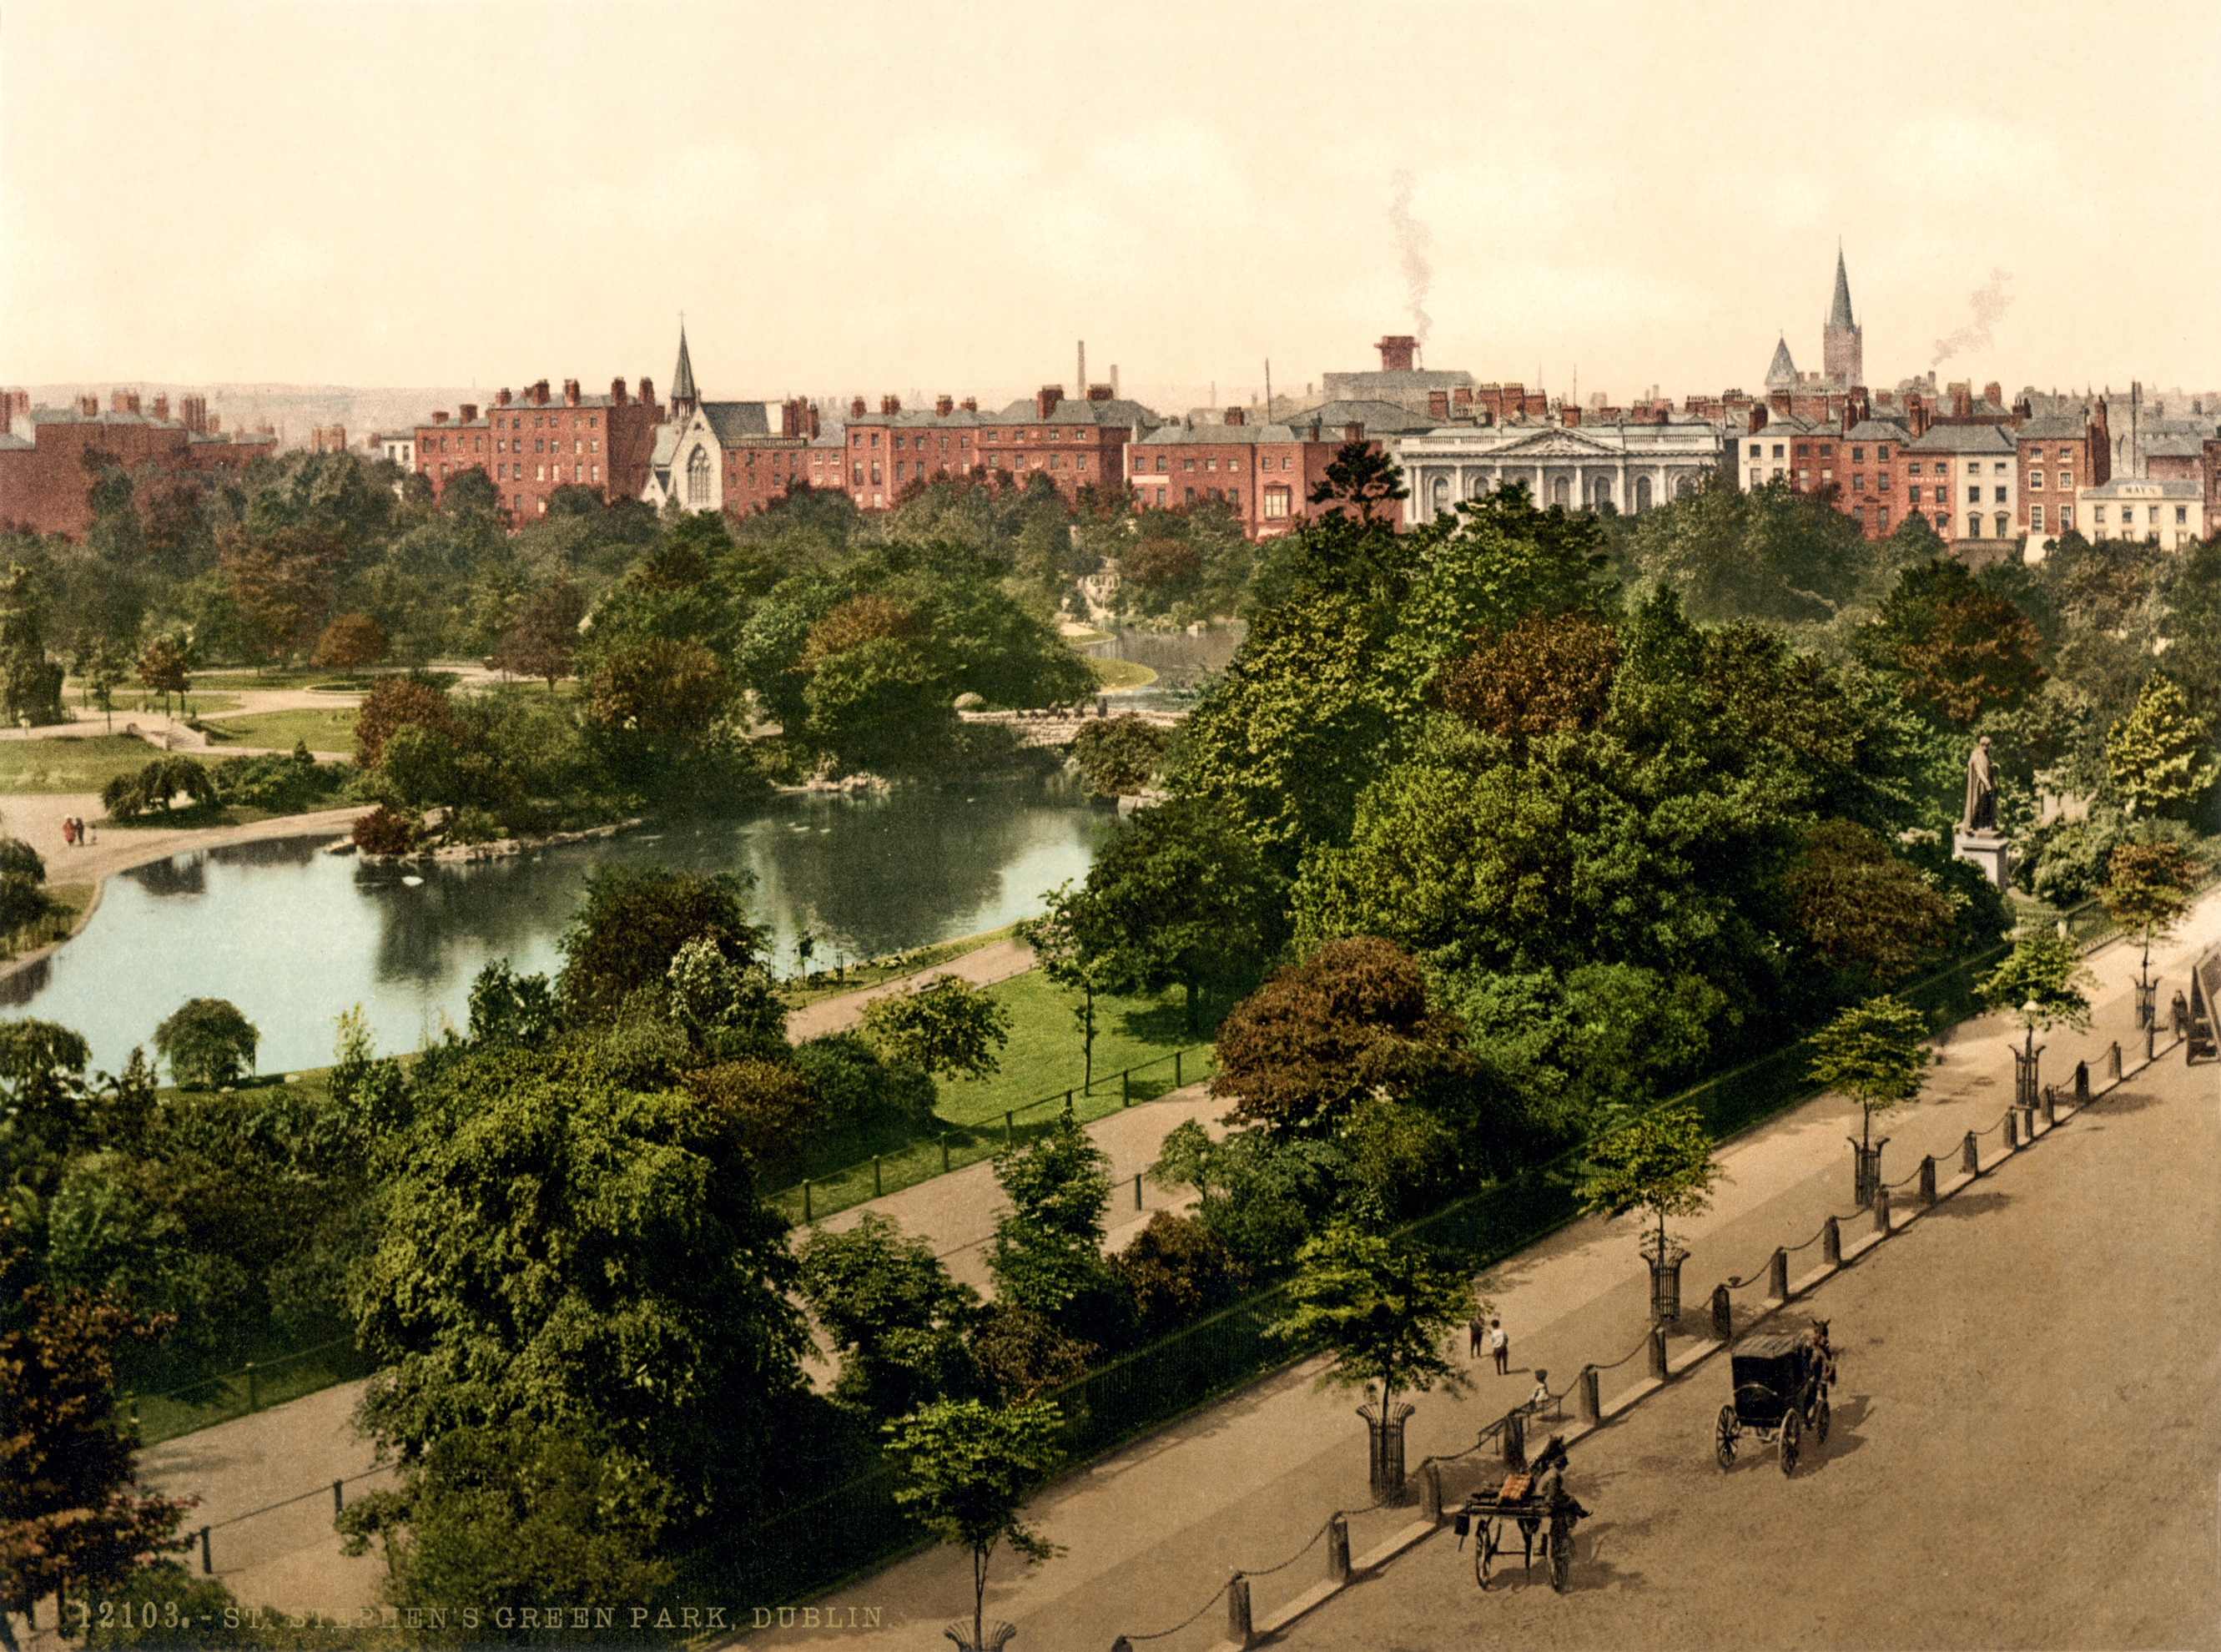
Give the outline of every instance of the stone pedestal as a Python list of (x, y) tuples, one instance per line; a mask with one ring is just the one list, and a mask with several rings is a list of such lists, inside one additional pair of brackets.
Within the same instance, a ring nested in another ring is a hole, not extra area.
[(1991, 829), (1972, 830), (1961, 827), (1954, 830), (1954, 858), (1969, 861), (1979, 867), (1996, 888), (2005, 889), (2011, 869), (2010, 838)]

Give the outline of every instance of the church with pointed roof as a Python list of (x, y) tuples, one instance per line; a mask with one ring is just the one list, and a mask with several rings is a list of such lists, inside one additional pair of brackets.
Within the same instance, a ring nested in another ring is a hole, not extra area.
[(1865, 384), (1861, 328), (1856, 323), (1853, 311), (1844, 256), (1840, 246), (1831, 304), (1822, 330), (1823, 366), (1817, 373), (1799, 372), (1785, 337), (1780, 339), (1764, 379), (1768, 391), (1789, 390), (1848, 391)]
[(673, 503), (689, 511), (718, 511), (736, 517), (766, 510), (797, 488), (840, 487), (841, 452), (837, 436), (821, 440), (819, 416), (809, 401), (704, 401), (700, 395), (682, 322), (666, 421), (657, 428), (652, 457), (639, 497), (659, 510)]

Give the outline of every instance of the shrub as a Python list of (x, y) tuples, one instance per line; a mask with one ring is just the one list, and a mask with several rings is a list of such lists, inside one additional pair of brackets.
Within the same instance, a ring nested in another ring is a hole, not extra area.
[(158, 1054), (169, 1062), (174, 1080), (180, 1086), (199, 1085), (212, 1087), (234, 1081), (243, 1065), (251, 1068), (259, 1043), (260, 1033), (235, 1005), (222, 998), (197, 998), (188, 1001), (157, 1028), (153, 1040)]
[(885, 1122), (922, 1122), (932, 1118), (935, 1093), (932, 1079), (920, 1068), (885, 1062), (858, 1036), (843, 1033), (814, 1038), (795, 1048), (792, 1057), (818, 1102), (829, 1129), (847, 1130)]
[(1155, 1336), (1231, 1301), (1247, 1276), (1217, 1235), (1196, 1219), (1160, 1211), (1124, 1251), (1112, 1257), (1112, 1263), (1129, 1290), (1143, 1336)]
[(397, 855), (407, 852), (413, 838), (412, 823), (409, 817), (382, 804), (355, 820), (351, 835), (360, 850), (369, 854)]
[(728, 1138), (741, 1148), (761, 1167), (769, 1170), (792, 1163), (823, 1117), (819, 1104), (802, 1073), (789, 1062), (752, 1058), (723, 1062), (686, 1074), (684, 1087)]
[(1087, 1357), (1095, 1351), (1091, 1345), (1064, 1334), (1041, 1314), (1005, 1303), (990, 1303), (978, 1315), (971, 1344), (977, 1365), (1005, 1404), (1016, 1404), (1062, 1386), (1085, 1374)]
[(195, 805), (216, 799), (216, 791), (207, 767), (193, 758), (173, 755), (153, 760), (135, 774), (113, 777), (102, 790), (102, 800), (109, 818), (119, 823), (130, 821), (150, 810), (169, 811), (172, 798), (182, 792)]
[(355, 729), (356, 763), (363, 769), (374, 769), (381, 763), (386, 742), (399, 727), (409, 723), (443, 736), (458, 748), (467, 742), (467, 730), (456, 716), (446, 694), (429, 679), (415, 675), (383, 677), (374, 683), (359, 709)]

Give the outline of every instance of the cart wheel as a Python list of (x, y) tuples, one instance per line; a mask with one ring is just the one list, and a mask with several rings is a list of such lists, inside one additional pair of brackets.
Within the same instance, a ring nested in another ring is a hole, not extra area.
[(1824, 1444), (1829, 1436), (1830, 1424), (1830, 1405), (1828, 1393), (1824, 1386), (1821, 1392), (1818, 1402), (1816, 1430), (1817, 1440)]
[(1780, 1465), (1785, 1476), (1793, 1474), (1799, 1459), (1802, 1425), (1801, 1417), (1796, 1411), (1791, 1410), (1784, 1414), (1781, 1428), (1780, 1454)]
[(1736, 1454), (1736, 1444), (1739, 1429), (1734, 1407), (1730, 1405), (1723, 1406), (1718, 1415), (1716, 1436), (1716, 1457), (1723, 1471), (1731, 1468)]
[(1573, 1534), (1569, 1530), (1561, 1534), (1554, 1534), (1548, 1540), (1548, 1561), (1550, 1583), (1554, 1592), (1563, 1594), (1568, 1584), (1573, 1543)]
[(1488, 1590), (1495, 1551), (1495, 1529), (1493, 1522), (1483, 1519), (1477, 1528), (1474, 1554), (1474, 1568), (1477, 1585), (1484, 1592)]

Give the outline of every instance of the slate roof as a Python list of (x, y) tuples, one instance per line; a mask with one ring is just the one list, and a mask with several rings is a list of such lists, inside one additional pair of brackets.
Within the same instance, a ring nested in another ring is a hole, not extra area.
[(2203, 442), (2199, 437), (2193, 435), (2171, 435), (2141, 445), (2147, 457), (2179, 457), (2195, 458), (2202, 456)]
[(1339, 431), (1343, 426), (1353, 422), (1363, 425), (1367, 435), (1409, 433), (1434, 428), (1437, 422), (1426, 415), (1417, 413), (1398, 404), (1373, 399), (1344, 399), (1332, 401), (1295, 416), (1285, 422), (1292, 428), (1307, 429), (1317, 420), (1325, 430)]
[(1930, 453), (1985, 454), (2005, 456), (2017, 453), (2017, 443), (2011, 435), (1996, 425), (1936, 425), (1923, 435), (1905, 444), (1908, 452)]
[(6, 433), (0, 433), (0, 451), (33, 448), (36, 446), (34, 441)]
[(1797, 370), (1784, 336), (1778, 340), (1777, 347), (1765, 376), (1765, 382), (1769, 388), (1796, 386)]
[(2115, 478), (2104, 484), (2079, 490), (2080, 497), (2086, 499), (2131, 498), (2196, 501), (2202, 498), (2202, 483), (2195, 479), (2145, 478)]
[(2032, 418), (2023, 422), (2016, 433), (2018, 440), (2080, 440), (2088, 432), (2088, 422), (2082, 417), (2055, 416)]
[(1154, 429), (1160, 423), (1155, 415), (1138, 403), (1123, 399), (1096, 401), (1076, 398), (1061, 399), (1045, 421), (1038, 417), (1035, 400), (1025, 397), (1010, 404), (999, 413), (981, 417), (980, 422), (986, 424), (1130, 426), (1138, 422), (1145, 429)]
[(1473, 386), (1476, 382), (1469, 372), (1461, 370), (1374, 370), (1329, 372), (1325, 378), (1333, 384), (1351, 389), (1376, 388), (1385, 390), (1422, 391)]
[(1870, 417), (1855, 423), (1843, 439), (1853, 441), (1905, 443), (1908, 439), (1909, 433), (1906, 426), (1896, 421), (1880, 417)]
[(1308, 422), (1298, 430), (1283, 423), (1229, 425), (1212, 423), (1189, 428), (1180, 423), (1170, 423), (1146, 435), (1141, 445), (1258, 445), (1296, 442), (1308, 440)]
[[(699, 404), (700, 411), (707, 419), (720, 446), (732, 446), (748, 438), (761, 439), (772, 435), (766, 405), (760, 402), (708, 402)], [(688, 392), (682, 392), (673, 388), (673, 400)], [(683, 335), (681, 366), (685, 366)]]

